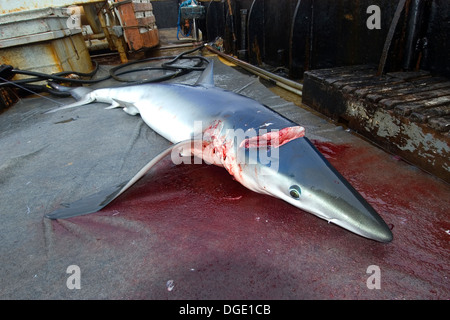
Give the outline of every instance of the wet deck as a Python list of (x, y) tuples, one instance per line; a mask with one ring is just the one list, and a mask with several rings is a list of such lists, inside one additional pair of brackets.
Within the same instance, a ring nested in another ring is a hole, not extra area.
[[(449, 185), (385, 152), (343, 128), (309, 110), (279, 97), (254, 78), (215, 60), (215, 80), (217, 85), (252, 97), (306, 127), (307, 135), (330, 161), (376, 209), (393, 230), (394, 240), (388, 244), (381, 244), (358, 236), (276, 199), (249, 191), (238, 183), (223, 169), (207, 165), (175, 165), (167, 158), (109, 206), (98, 213), (66, 220), (51, 221), (43, 217), (61, 204), (73, 201), (132, 176), (157, 153), (169, 144), (145, 125), (139, 117), (132, 117), (119, 110), (104, 110), (100, 103), (50, 114), (42, 114), (56, 105), (43, 98), (24, 99), (0, 115), (0, 202), (3, 210), (0, 216), (1, 258), (0, 298), (5, 299), (450, 299), (450, 256)], [(81, 289), (68, 289), (66, 282), (69, 276), (67, 267), (78, 265), (81, 271)], [(380, 269), (380, 289), (370, 289), (366, 283), (372, 274), (366, 272), (374, 265)], [(197, 77), (190, 74), (176, 81), (193, 84)], [(57, 100), (67, 104), (73, 100), (66, 98)]]

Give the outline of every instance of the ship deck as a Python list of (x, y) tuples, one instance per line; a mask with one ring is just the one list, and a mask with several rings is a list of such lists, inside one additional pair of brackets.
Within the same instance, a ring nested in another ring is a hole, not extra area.
[[(383, 150), (344, 126), (328, 119), (302, 104), (301, 98), (269, 85), (235, 67), (228, 66), (213, 56), (215, 60), (215, 84), (255, 99), (306, 128), (307, 135), (330, 162), (375, 208), (392, 229), (394, 241), (384, 244), (363, 238), (271, 197), (252, 192), (238, 183), (222, 168), (205, 164), (175, 166), (168, 156), (109, 206), (97, 213), (63, 220), (52, 221), (43, 217), (63, 203), (69, 203), (131, 177), (154, 156), (169, 146), (168, 142), (145, 125), (139, 116), (129, 116), (119, 109), (105, 110), (101, 103), (44, 114), (57, 105), (46, 98), (33, 96), (23, 99), (0, 115), (0, 201), (3, 210), (0, 216), (1, 258), (0, 298), (6, 299), (268, 299), (450, 299), (449, 258), (450, 222), (448, 216), (450, 204), (450, 186), (443, 181)], [(81, 271), (81, 290), (70, 290), (67, 285), (68, 266), (77, 265)], [(195, 72), (173, 81), (193, 84), (200, 73)], [(50, 97), (55, 101), (66, 104), (74, 99)], [(380, 280), (378, 288), (374, 288), (376, 275)]]

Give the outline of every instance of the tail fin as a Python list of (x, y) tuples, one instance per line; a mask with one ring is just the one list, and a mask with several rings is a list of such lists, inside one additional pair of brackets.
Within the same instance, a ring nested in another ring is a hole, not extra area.
[(89, 93), (93, 90), (85, 87), (78, 87), (70, 91), (70, 93), (75, 99), (79, 101), (89, 94)]
[(90, 93), (94, 90), (84, 87), (78, 87), (73, 89), (69, 87), (62, 86), (55, 83), (49, 83), (50, 86), (55, 89), (62, 92), (68, 92), (78, 101), (71, 104), (61, 107), (50, 110), (44, 113), (51, 113), (62, 110), (71, 108), (88, 104), (95, 101), (95, 98), (90, 95)]
[(73, 88), (60, 85), (53, 82), (49, 82), (48, 85), (60, 92), (69, 92), (76, 100), (80, 100), (86, 95), (90, 92), (93, 90), (85, 87), (79, 87)]

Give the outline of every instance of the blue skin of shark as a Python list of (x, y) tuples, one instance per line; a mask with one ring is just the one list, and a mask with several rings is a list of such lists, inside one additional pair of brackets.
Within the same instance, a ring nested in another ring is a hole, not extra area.
[[(85, 88), (79, 88), (72, 91), (73, 96), (82, 100), (56, 110), (84, 105), (94, 101), (108, 103), (111, 108), (122, 107), (124, 111), (132, 115), (139, 114), (147, 125), (174, 144), (151, 161), (129, 181), (85, 198), (50, 213), (46, 217), (53, 219), (66, 218), (98, 211), (120, 195), (141, 177), (156, 163), (165, 156), (188, 150), (193, 154), (202, 158), (207, 162), (222, 166), (242, 184), (251, 190), (281, 199), (296, 207), (342, 227), (361, 236), (381, 242), (390, 242), (393, 236), (388, 226), (372, 207), (323, 156), (306, 137), (298, 137), (277, 147), (277, 164), (262, 162), (260, 154), (242, 146), (242, 142), (229, 134), (240, 130), (244, 132), (257, 132), (261, 127), (270, 132), (290, 128), (299, 128), (299, 125), (252, 99), (215, 87), (213, 83), (213, 66), (211, 61), (194, 86), (177, 84), (151, 84), (113, 88), (104, 88), (88, 92)], [(208, 128), (215, 128), (207, 143), (221, 146), (228, 142), (227, 155), (219, 147), (213, 156), (192, 147), (192, 142), (204, 139)], [(203, 137), (194, 129), (194, 123), (201, 121)], [(229, 158), (236, 159), (240, 154), (239, 171)], [(228, 162), (222, 160), (228, 157)]]

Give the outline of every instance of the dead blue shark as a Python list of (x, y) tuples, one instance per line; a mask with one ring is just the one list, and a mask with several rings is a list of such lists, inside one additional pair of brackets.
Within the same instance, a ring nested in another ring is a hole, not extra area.
[(103, 208), (130, 187), (161, 159), (169, 155), (175, 163), (188, 162), (193, 154), (198, 159), (223, 167), (240, 183), (251, 190), (281, 199), (296, 207), (344, 228), (361, 236), (381, 242), (390, 242), (393, 236), (388, 226), (374, 209), (324, 157), (305, 136), (304, 128), (256, 101), (252, 99), (214, 86), (213, 75), (213, 65), (211, 61), (195, 85), (167, 84), (151, 84), (91, 90), (81, 87), (71, 91), (72, 95), (80, 101), (53, 111), (85, 105), (95, 101), (110, 104), (107, 109), (120, 107), (130, 115), (140, 114), (144, 122), (156, 132), (174, 144), (153, 159), (130, 180), (121, 184), (82, 199), (46, 215), (49, 219), (62, 219), (95, 212)]

